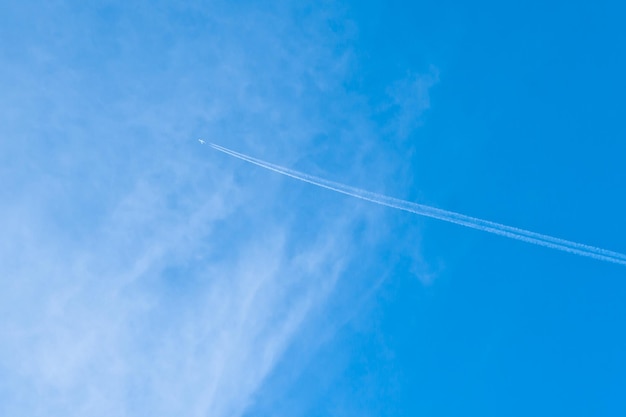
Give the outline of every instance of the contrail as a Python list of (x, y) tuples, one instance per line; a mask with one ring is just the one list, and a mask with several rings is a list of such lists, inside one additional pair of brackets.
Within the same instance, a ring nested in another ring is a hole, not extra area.
[(381, 205), (390, 207), (456, 224), (537, 245), (603, 261), (611, 262), (617, 264), (626, 265), (626, 255), (617, 252), (553, 237), (461, 214), (421, 204), (410, 202), (360, 189), (303, 173), (239, 153), (215, 144), (209, 143), (212, 148), (224, 153), (264, 168), (308, 183), (354, 197)]

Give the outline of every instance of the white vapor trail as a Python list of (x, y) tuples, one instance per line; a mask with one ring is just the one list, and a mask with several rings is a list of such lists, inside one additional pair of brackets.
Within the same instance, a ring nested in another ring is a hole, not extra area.
[(219, 151), (264, 168), (308, 183), (354, 197), (381, 205), (390, 207), (460, 225), (529, 243), (607, 262), (611, 262), (617, 264), (626, 265), (626, 255), (621, 253), (570, 241), (485, 220), (425, 205), (398, 199), (363, 190), (303, 173), (273, 164), (236, 152), (215, 144), (209, 143), (211, 147)]

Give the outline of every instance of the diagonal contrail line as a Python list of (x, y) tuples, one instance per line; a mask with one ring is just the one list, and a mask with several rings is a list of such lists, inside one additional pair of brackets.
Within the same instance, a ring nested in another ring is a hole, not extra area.
[(303, 173), (242, 154), (212, 143), (208, 143), (211, 147), (221, 152), (264, 168), (317, 186), (381, 205), (390, 207), (483, 231), (521, 241), (570, 253), (599, 260), (626, 265), (626, 255), (621, 253), (558, 238), (469, 216), (421, 204), (410, 202), (360, 189)]

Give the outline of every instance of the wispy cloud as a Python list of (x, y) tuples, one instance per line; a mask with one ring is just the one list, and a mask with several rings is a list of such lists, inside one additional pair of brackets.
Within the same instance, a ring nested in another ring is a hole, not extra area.
[(324, 105), (340, 82), (350, 52), (330, 48), (342, 34), (327, 29), (334, 11), (312, 15), (281, 4), (271, 11), (222, 5), (182, 7), (162, 3), (131, 7), (113, 3), (103, 9), (54, 3), (41, 10), (15, 6), (5, 18), (34, 29), (28, 33), (14, 25), (3, 26), (17, 41), (0, 49), (3, 62), (1, 112), (2, 196), (0, 224), (4, 237), (0, 247), (0, 413), (8, 415), (153, 415), (230, 416), (242, 414), (314, 308), (328, 296), (350, 256), (345, 237), (358, 213), (334, 205), (343, 215), (332, 216), (300, 214), (280, 203), (280, 182), (233, 169), (198, 147), (197, 136), (229, 138), (231, 142), (294, 160), (317, 132), (333, 130), (323, 117)]
[(387, 93), (389, 97), (389, 102), (386, 107), (386, 111), (391, 113), (391, 120), (393, 120), (391, 127), (396, 135), (402, 137), (406, 137), (417, 127), (422, 123), (422, 114), (430, 108), (430, 91), (432, 87), (436, 85), (439, 80), (439, 72), (437, 68), (431, 67), (428, 73), (410, 73), (404, 78), (397, 81), (387, 89)]

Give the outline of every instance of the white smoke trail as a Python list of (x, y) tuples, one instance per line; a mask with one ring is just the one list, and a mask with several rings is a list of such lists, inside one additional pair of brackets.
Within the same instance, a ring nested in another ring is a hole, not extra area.
[(525, 230), (429, 206), (393, 198), (320, 178), (263, 161), (228, 149), (211, 143), (209, 145), (219, 151), (275, 172), (321, 187), (374, 203), (449, 222), (518, 240), (533, 244), (616, 264), (626, 265), (626, 255), (616, 252)]

